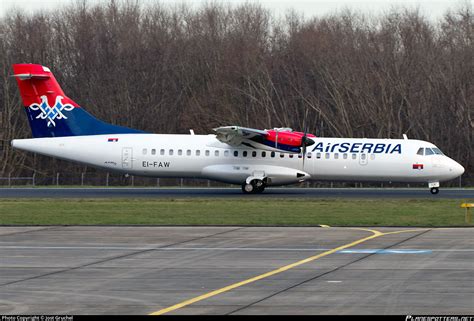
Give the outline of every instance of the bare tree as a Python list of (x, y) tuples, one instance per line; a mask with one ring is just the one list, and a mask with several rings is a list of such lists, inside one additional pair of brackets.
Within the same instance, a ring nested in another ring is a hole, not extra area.
[(28, 15), (20, 11), (10, 12), (0, 20), (0, 163), (0, 176), (31, 174), (33, 170), (47, 175), (59, 170), (73, 173), (83, 171), (83, 166), (11, 150), (10, 139), (30, 137), (30, 132), (14, 81), (9, 78), (12, 63), (28, 62), (44, 64), (51, 67), (67, 94), (96, 116), (110, 122), (151, 132), (184, 133), (191, 127), (201, 133), (209, 132), (212, 127), (229, 124), (266, 128), (286, 126), (309, 131), (321, 136), (399, 138), (405, 133), (411, 138), (432, 141), (466, 167), (466, 178), (472, 181), (474, 165), (473, 145), (474, 57), (473, 32), (474, 27), (472, 11), (468, 6), (446, 14), (440, 22), (429, 21), (415, 10), (396, 10), (374, 19), (348, 11), (319, 18), (305, 19), (290, 10), (284, 19), (278, 19), (259, 5), (249, 4), (234, 6), (211, 3), (194, 9), (184, 4), (172, 7), (159, 4), (144, 6), (135, 1), (111, 1), (107, 3), (91, 4), (84, 1), (49, 13), (40, 12)]

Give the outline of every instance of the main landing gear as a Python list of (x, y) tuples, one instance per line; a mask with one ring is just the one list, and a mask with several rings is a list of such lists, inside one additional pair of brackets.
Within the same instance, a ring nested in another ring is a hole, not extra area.
[(253, 194), (262, 193), (264, 190), (266, 186), (264, 181), (259, 179), (253, 179), (250, 183), (246, 183), (246, 182), (242, 184), (242, 191), (247, 194)]
[(430, 189), (431, 194), (438, 194), (439, 192), (439, 182), (431, 182), (433, 183), (429, 183), (428, 186)]

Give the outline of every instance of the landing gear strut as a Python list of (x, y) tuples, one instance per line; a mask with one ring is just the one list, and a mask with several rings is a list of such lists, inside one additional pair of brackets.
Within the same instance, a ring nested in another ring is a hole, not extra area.
[(242, 191), (247, 194), (251, 194), (261, 193), (264, 191), (265, 187), (265, 182), (259, 179), (254, 179), (248, 184), (246, 183), (242, 184)]

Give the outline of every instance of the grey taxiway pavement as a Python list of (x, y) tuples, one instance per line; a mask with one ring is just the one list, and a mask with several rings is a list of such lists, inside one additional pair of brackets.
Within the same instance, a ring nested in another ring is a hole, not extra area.
[(472, 314), (474, 310), (474, 241), (472, 228), (339, 228), (325, 227), (154, 227), (44, 226), (40, 227), (0, 227), (0, 314), (296, 314)]
[(244, 195), (239, 188), (0, 188), (0, 198), (109, 198), (113, 197), (118, 198), (209, 198), (219, 198), (223, 197), (230, 198), (254, 197), (275, 198), (388, 198), (412, 198), (435, 199), (443, 198), (460, 199), (474, 198), (474, 189), (456, 189), (452, 188), (440, 189), (439, 194), (435, 195), (431, 194), (428, 189), (412, 188), (267, 188), (262, 194)]

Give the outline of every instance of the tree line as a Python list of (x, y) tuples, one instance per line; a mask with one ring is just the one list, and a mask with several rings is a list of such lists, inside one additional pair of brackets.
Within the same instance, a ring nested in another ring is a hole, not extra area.
[(188, 133), (190, 128), (201, 134), (210, 133), (213, 127), (233, 124), (257, 128), (289, 127), (328, 137), (401, 138), (404, 133), (410, 138), (431, 141), (448, 155), (463, 164), (468, 180), (474, 167), (473, 138), (474, 65), (473, 16), (470, 6), (456, 8), (436, 21), (426, 18), (417, 10), (397, 9), (376, 17), (369, 17), (348, 10), (320, 17), (304, 17), (291, 10), (284, 16), (277, 16), (261, 6), (249, 3), (237, 6), (209, 3), (196, 8), (183, 4), (169, 7), (160, 3), (145, 5), (132, 1), (91, 4), (84, 1), (48, 12), (25, 13), (17, 10), (8, 12), (0, 21), (0, 175), (27, 175), (34, 171), (45, 174), (57, 172), (84, 172), (83, 166), (13, 150), (9, 147), (11, 139), (32, 137), (15, 82), (10, 76), (12, 63), (37, 63), (50, 67), (66, 93), (89, 112), (105, 121), (157, 133)]

